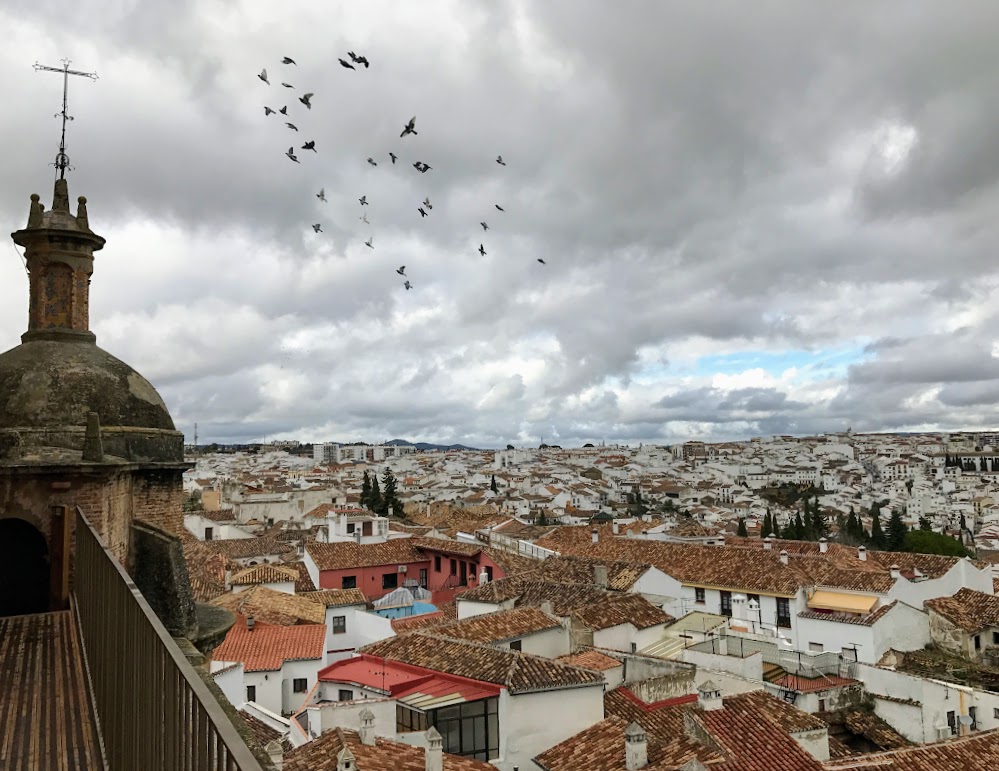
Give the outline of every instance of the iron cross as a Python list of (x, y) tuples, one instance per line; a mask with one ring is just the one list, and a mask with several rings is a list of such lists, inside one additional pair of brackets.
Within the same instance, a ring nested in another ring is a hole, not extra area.
[(60, 179), (64, 178), (65, 170), (70, 167), (69, 159), (65, 151), (65, 134), (67, 121), (72, 121), (73, 117), (68, 114), (68, 76), (73, 75), (86, 77), (94, 80), (98, 78), (97, 74), (73, 70), (69, 69), (70, 59), (64, 59), (62, 68), (41, 65), (36, 62), (33, 67), (36, 72), (41, 70), (62, 73), (64, 77), (64, 83), (62, 109), (61, 113), (56, 113), (55, 117), (62, 117), (62, 127), (59, 151), (53, 164), (59, 171)]

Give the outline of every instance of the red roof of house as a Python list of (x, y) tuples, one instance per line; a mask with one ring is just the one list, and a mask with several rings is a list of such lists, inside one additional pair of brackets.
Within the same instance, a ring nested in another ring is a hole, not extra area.
[(438, 699), (449, 696), (448, 703), (477, 700), (499, 695), (501, 688), (496, 685), (382, 658), (366, 654), (334, 663), (319, 672), (318, 680), (322, 682), (343, 682), (380, 690), (386, 691), (394, 698), (410, 701), (414, 696)]
[(214, 651), (213, 658), (219, 661), (243, 662), (245, 672), (279, 670), (285, 661), (322, 659), (324, 655), (326, 624), (309, 624), (290, 626), (274, 626), (257, 622), (252, 631), (247, 629), (245, 617), (237, 615), (237, 622), (230, 630), (225, 639)]

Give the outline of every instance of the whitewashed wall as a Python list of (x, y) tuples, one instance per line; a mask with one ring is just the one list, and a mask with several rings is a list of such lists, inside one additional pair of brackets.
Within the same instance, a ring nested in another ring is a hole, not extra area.
[(603, 701), (603, 683), (594, 686), (512, 695), (504, 689), (501, 693), (499, 707), (500, 733), (500, 758), (492, 762), (502, 771), (513, 771), (514, 766), (523, 771), (541, 768), (531, 760), (539, 754), (598, 722), (604, 718)]

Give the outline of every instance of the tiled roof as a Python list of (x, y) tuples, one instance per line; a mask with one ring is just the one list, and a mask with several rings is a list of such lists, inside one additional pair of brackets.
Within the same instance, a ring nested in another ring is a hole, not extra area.
[(464, 677), (506, 686), (511, 693), (579, 686), (602, 684), (604, 680), (598, 673), (565, 665), (543, 657), (495, 648), (466, 641), (447, 638), (435, 629), (417, 631), (387, 639), (362, 648), (362, 652)]
[(623, 662), (610, 656), (595, 650), (587, 650), (582, 652), (556, 658), (556, 660), (567, 665), (600, 671), (604, 671), (623, 666)]
[[(537, 539), (535, 543), (546, 548), (561, 552), (574, 552), (576, 547), (590, 544), (592, 540), (592, 531), (597, 529), (600, 542), (607, 541), (615, 538), (612, 522), (607, 524), (572, 526), (561, 526)], [(623, 536), (631, 532), (642, 533), (659, 525), (655, 522), (646, 523), (639, 520), (625, 525), (619, 523), (619, 535)]]
[(989, 627), (999, 627), (999, 596), (984, 593), (963, 587), (950, 597), (935, 598), (925, 601), (925, 607), (935, 612), (966, 632), (973, 633)]
[(561, 621), (534, 607), (521, 607), (513, 609), (478, 615), (437, 627), (434, 632), (452, 638), (487, 644), (519, 638), (535, 633), (562, 627)]
[(283, 734), (247, 711), (240, 711), (240, 715), (261, 747), (264, 748), (270, 741), (280, 741)]
[(193, 537), (182, 539), (183, 550), (188, 569), (189, 578), (195, 600), (201, 602), (208, 602), (219, 596), (225, 592), (225, 573), (229, 560), (223, 555), (205, 546), (205, 544)]
[(232, 575), (231, 584), (235, 586), (271, 583), (282, 583), (296, 581), (298, 577), (298, 571), (293, 568), (289, 569), (282, 566), (266, 564), (246, 568)]
[(999, 730), (989, 730), (936, 743), (829, 761), (826, 765), (827, 769), (852, 769), (878, 771), (965, 771), (999, 768)]
[(631, 624), (637, 629), (645, 629), (656, 625), (673, 623), (676, 619), (648, 601), (641, 594), (623, 594), (606, 596), (600, 601), (580, 607), (573, 611), (572, 615), (587, 627), (594, 630), (601, 630), (627, 623)]
[(304, 598), (321, 604), (325, 607), (333, 607), (355, 605), (360, 605), (365, 606), (367, 602), (362, 590), (356, 589), (327, 589), (305, 593), (299, 596)]
[(393, 630), (399, 633), (437, 626), (457, 620), (457, 609), (455, 601), (442, 603), (435, 612), (393, 619), (391, 623)]
[(365, 567), (426, 562), (428, 558), (425, 553), (416, 548), (411, 538), (403, 538), (390, 540), (382, 543), (358, 544), (352, 541), (348, 542), (321, 543), (315, 542), (306, 545), (306, 549), (315, 562), (320, 571), (348, 569)]
[(599, 565), (607, 566), (608, 588), (618, 591), (630, 591), (639, 578), (649, 569), (650, 565), (625, 562), (619, 562), (567, 555), (547, 558), (537, 568), (537, 577), (543, 580), (551, 580), (563, 583), (594, 583), (594, 568)]
[(287, 568), (294, 568), (298, 573), (298, 577), (296, 581), (295, 590), (296, 594), (300, 594), (315, 591), (316, 588), (303, 561), (294, 561), (292, 562), (283, 562), (280, 567)]
[(849, 686), (858, 685), (859, 681), (849, 678), (844, 678), (837, 675), (821, 675), (816, 678), (810, 678), (789, 674), (785, 674), (772, 682), (776, 686), (803, 693), (808, 693), (827, 690)]
[(213, 652), (213, 659), (220, 661), (242, 661), (246, 672), (279, 670), (285, 661), (302, 660), (321, 660), (324, 655), (326, 629), (325, 624), (309, 624), (293, 626), (279, 626), (257, 623), (252, 631), (247, 630), (245, 617), (237, 616), (237, 622), (228, 633), (225, 639)]
[(286, 543), (282, 543), (275, 536), (232, 539), (221, 539), (204, 542), (207, 547), (231, 559), (246, 559), (268, 555), (284, 554), (293, 551), (294, 547)]
[(853, 734), (863, 736), (884, 750), (896, 749), (909, 746), (913, 744), (899, 733), (889, 724), (874, 713), (857, 710), (846, 710), (843, 714), (844, 725)]
[(325, 607), (316, 601), (305, 597), (278, 591), (259, 585), (243, 591), (227, 593), (212, 600), (212, 604), (219, 606), (246, 617), (252, 617), (256, 620), (270, 625), (289, 626), (300, 623), (321, 624), (325, 622)]
[[(352, 769), (359, 771), (426, 771), (425, 748), (377, 738), (372, 746), (361, 743), (358, 732), (338, 728), (329, 731), (284, 755), (283, 771), (335, 771), (338, 766), (337, 756), (347, 746), (355, 759)], [(489, 763), (444, 753), (442, 771), (496, 771), (496, 766)]]
[(798, 618), (803, 618), (859, 625), (870, 626), (882, 619), (897, 603), (897, 600), (882, 606), (865, 615), (842, 612), (803, 611), (798, 613)]

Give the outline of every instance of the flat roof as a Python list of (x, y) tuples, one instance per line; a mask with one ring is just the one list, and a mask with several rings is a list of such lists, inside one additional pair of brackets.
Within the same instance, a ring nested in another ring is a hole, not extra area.
[(868, 614), (878, 601), (878, 596), (842, 593), (825, 590), (816, 590), (808, 599), (808, 607), (849, 613)]

